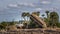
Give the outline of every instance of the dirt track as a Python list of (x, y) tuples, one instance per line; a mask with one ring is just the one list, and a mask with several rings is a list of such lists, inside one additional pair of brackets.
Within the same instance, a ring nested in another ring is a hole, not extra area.
[(14, 30), (6, 31), (4, 32), (0, 31), (0, 34), (60, 34), (60, 29), (58, 32), (58, 30), (46, 29), (21, 29), (19, 30)]

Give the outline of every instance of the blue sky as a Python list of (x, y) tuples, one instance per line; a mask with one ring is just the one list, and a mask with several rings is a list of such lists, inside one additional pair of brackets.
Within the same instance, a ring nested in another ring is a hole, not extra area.
[(0, 0), (0, 21), (12, 21), (13, 19), (16, 20), (21, 20), (22, 19), (21, 16), (22, 11), (23, 12), (27, 12), (40, 11), (42, 13), (40, 14), (45, 14), (46, 9), (47, 10), (52, 11), (54, 10), (59, 13), (58, 14), (60, 13), (60, 0)]

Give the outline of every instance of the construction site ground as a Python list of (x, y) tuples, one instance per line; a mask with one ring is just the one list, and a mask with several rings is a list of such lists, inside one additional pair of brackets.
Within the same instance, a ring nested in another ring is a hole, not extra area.
[(60, 34), (60, 28), (36, 28), (32, 29), (23, 29), (11, 30), (4, 31), (0, 31), (0, 34)]

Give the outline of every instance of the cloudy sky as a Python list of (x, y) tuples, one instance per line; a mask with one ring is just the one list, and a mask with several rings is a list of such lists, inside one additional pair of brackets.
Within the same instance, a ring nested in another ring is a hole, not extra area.
[(45, 14), (46, 9), (47, 10), (52, 11), (54, 10), (59, 13), (58, 14), (60, 13), (60, 0), (0, 0), (0, 21), (12, 21), (13, 19), (16, 20), (21, 20), (22, 18), (21, 19), (21, 14), (22, 12), (26, 12), (39, 11), (42, 13), (40, 14)]

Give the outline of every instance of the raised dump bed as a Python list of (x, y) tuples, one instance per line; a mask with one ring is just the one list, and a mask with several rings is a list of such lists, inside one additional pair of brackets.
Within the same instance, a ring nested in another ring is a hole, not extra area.
[(36, 23), (42, 27), (45, 28), (47, 27), (45, 22), (38, 16), (33, 14), (31, 14), (30, 18)]

